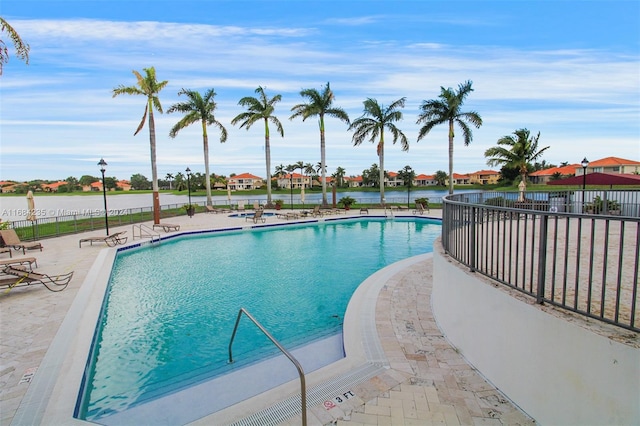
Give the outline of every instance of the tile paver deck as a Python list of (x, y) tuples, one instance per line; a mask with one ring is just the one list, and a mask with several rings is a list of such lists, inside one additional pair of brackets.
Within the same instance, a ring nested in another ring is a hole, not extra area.
[[(329, 410), (321, 406), (309, 408), (309, 424), (365, 425), (494, 424), (530, 424), (534, 423), (480, 376), (448, 343), (437, 327), (430, 308), (432, 270), (431, 259), (416, 264), (392, 277), (379, 294), (376, 309), (376, 323), (381, 342), (390, 365), (389, 370), (353, 388), (355, 397)], [(104, 247), (99, 245), (78, 248), (78, 239), (88, 235), (102, 235), (102, 231), (43, 240), (44, 251), (37, 253), (38, 271), (49, 274), (75, 271), (74, 278), (65, 291), (53, 294), (41, 286), (17, 288), (0, 292), (0, 426), (10, 424), (29, 386), (29, 378), (35, 373), (98, 253)], [(183, 217), (171, 218), (171, 222), (180, 225), (182, 231), (251, 225), (225, 215), (196, 214), (193, 218)], [(131, 240), (132, 226), (115, 227), (111, 232), (127, 231)], [(287, 221), (270, 217), (267, 224)], [(283, 424), (299, 424), (300, 418), (295, 418)], [(429, 217), (440, 217), (440, 211), (431, 211)], [(369, 215), (382, 214), (371, 209)]]

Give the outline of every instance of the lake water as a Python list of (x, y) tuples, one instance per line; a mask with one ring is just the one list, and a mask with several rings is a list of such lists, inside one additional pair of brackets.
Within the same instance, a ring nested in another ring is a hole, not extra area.
[[(83, 196), (66, 195), (40, 196), (36, 194), (35, 199), (36, 218), (40, 218), (79, 214), (93, 214), (98, 215), (104, 213), (104, 202), (102, 194)], [(107, 207), (110, 215), (118, 214), (127, 209), (148, 208), (153, 205), (152, 194), (125, 194), (120, 193), (113, 195), (107, 194)], [(27, 202), (26, 197), (0, 196), (0, 218), (4, 221), (25, 220), (27, 215)], [(429, 198), (431, 202), (441, 202), (442, 197), (449, 193), (445, 190), (429, 190), (422, 189), (410, 191), (410, 206), (416, 198)], [(379, 192), (343, 192), (337, 194), (337, 201), (342, 197), (347, 195), (355, 199), (357, 203), (365, 203), (369, 204), (379, 202)], [(182, 205), (188, 202), (188, 194), (180, 195), (160, 193), (160, 205)], [(234, 191), (231, 197), (231, 204), (243, 199), (249, 206), (255, 201), (266, 202), (266, 195), (245, 195)], [(407, 191), (391, 191), (386, 188), (385, 196), (387, 203), (407, 203)], [(283, 199), (285, 208), (293, 201), (294, 204), (301, 204), (300, 193), (294, 193), (292, 197), (289, 193), (273, 195), (272, 199)], [(322, 193), (305, 193), (305, 204), (313, 205), (318, 204), (322, 201)], [(229, 204), (226, 192), (216, 191), (212, 198), (214, 204)], [(206, 196), (191, 196), (192, 203), (205, 204)], [(455, 193), (478, 192), (478, 190), (456, 190)], [(327, 192), (328, 203), (333, 201), (331, 192)]]

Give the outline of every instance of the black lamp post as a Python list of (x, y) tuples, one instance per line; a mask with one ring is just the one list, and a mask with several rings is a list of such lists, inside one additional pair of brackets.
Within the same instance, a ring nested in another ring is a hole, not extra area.
[(104, 199), (105, 221), (106, 235), (109, 236), (108, 216), (107, 203), (106, 193), (105, 174), (107, 164), (103, 158), (101, 158), (98, 164), (100, 166), (100, 170), (102, 175), (103, 199)]
[(585, 190), (586, 186), (586, 170), (589, 164), (589, 162), (586, 158), (586, 157), (582, 160), (581, 164), (583, 169), (583, 191)]
[(185, 171), (187, 175), (188, 183), (188, 210), (189, 212), (192, 207), (191, 204), (191, 194), (190, 181), (191, 171), (189, 167), (187, 167)]
[(581, 165), (583, 169), (583, 175), (582, 196), (582, 210), (584, 213), (585, 207), (585, 198), (586, 178), (586, 171), (589, 164), (589, 162), (586, 158), (586, 157), (582, 160)]

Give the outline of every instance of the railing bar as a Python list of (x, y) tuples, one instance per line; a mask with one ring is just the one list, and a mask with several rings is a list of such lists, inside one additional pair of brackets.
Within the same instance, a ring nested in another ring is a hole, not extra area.
[(618, 322), (619, 318), (620, 303), (622, 288), (622, 276), (623, 258), (622, 253), (624, 253), (624, 242), (625, 226), (625, 222), (621, 221), (620, 224), (620, 239), (618, 251), (618, 266), (617, 277), (615, 310), (614, 319), (615, 322)]
[[(602, 267), (602, 273), (601, 296), (600, 313), (601, 319), (605, 317), (606, 282), (608, 263), (609, 236), (610, 220), (606, 219), (605, 222), (605, 229), (604, 248), (604, 257)], [(590, 263), (593, 264), (593, 254), (592, 254)], [(594, 234), (592, 231), (592, 236)], [(594, 226), (595, 229), (595, 223)]]
[(575, 281), (574, 286), (574, 302), (573, 309), (577, 311), (578, 305), (578, 295), (579, 289), (580, 269), (581, 249), (582, 243), (581, 245), (582, 233), (582, 218), (578, 218), (577, 238), (576, 261)]
[(243, 312), (265, 335), (294, 365), (298, 371), (300, 380), (301, 390), (301, 406), (302, 422), (303, 426), (307, 426), (306, 399), (306, 389), (304, 372), (302, 367), (295, 357), (288, 352), (250, 313), (243, 308), (240, 308), (229, 344), (229, 363), (233, 363), (232, 350), (232, 346), (240, 320)]
[(636, 301), (638, 297), (639, 278), (640, 260), (640, 223), (636, 223), (636, 245), (635, 249), (634, 272), (634, 276), (632, 293), (632, 303), (630, 319), (630, 327), (635, 329), (635, 323)]

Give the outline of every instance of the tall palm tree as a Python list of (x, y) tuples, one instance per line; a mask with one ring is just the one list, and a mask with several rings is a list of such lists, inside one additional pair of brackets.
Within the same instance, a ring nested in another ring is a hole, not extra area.
[(497, 141), (498, 146), (492, 147), (485, 151), (485, 157), (487, 157), (487, 165), (492, 167), (499, 165), (519, 170), (522, 182), (526, 182), (529, 166), (534, 162), (539, 159), (549, 146), (539, 149), (538, 148), (540, 133), (531, 138), (529, 129), (524, 128), (516, 130), (512, 135), (504, 136)]
[(332, 176), (335, 181), (337, 186), (342, 187), (344, 184), (344, 179), (346, 174), (346, 170), (345, 169), (341, 167), (337, 167), (336, 170)]
[(174, 177), (171, 173), (167, 173), (165, 177), (168, 181), (170, 186), (169, 189), (172, 190), (172, 181)]
[(262, 119), (265, 126), (265, 149), (267, 181), (267, 206), (271, 206), (272, 202), (271, 187), (271, 165), (270, 142), (269, 122), (272, 122), (282, 137), (284, 137), (283, 127), (278, 118), (272, 115), (277, 102), (281, 101), (281, 94), (276, 95), (270, 99), (268, 99), (263, 88), (259, 86), (255, 91), (259, 96), (259, 98), (253, 97), (244, 97), (237, 103), (245, 107), (247, 111), (237, 115), (231, 122), (233, 126), (241, 122), (240, 128), (244, 127), (248, 130), (254, 123)]
[(141, 121), (133, 136), (137, 135), (144, 126), (147, 115), (148, 114), (148, 122), (150, 143), (152, 176), (153, 202), (154, 223), (159, 225), (160, 219), (160, 207), (157, 170), (156, 157), (156, 148), (155, 125), (153, 110), (156, 109), (159, 113), (163, 113), (162, 108), (158, 95), (161, 90), (168, 84), (168, 81), (157, 82), (155, 67), (143, 68), (145, 74), (144, 78), (139, 72), (132, 70), (137, 80), (137, 86), (127, 86), (121, 85), (113, 90), (113, 97), (123, 94), (134, 95), (142, 95), (147, 97), (144, 113)]
[[(29, 63), (29, 56), (30, 46), (22, 41), (21, 37), (19, 35), (15, 30), (4, 18), (0, 17), (0, 33), (1, 33), (6, 31), (13, 44), (16, 56), (20, 59), (25, 61), (25, 65)], [(0, 39), (0, 75), (2, 75), (3, 65), (9, 61), (9, 54), (8, 49), (4, 40)]]
[(385, 108), (374, 99), (370, 98), (364, 101), (364, 112), (362, 116), (351, 123), (349, 130), (354, 130), (355, 132), (352, 139), (355, 146), (359, 145), (367, 138), (373, 143), (378, 142), (377, 147), (377, 153), (379, 157), (380, 191), (380, 203), (385, 204), (384, 193), (384, 132), (385, 128), (390, 131), (393, 136), (393, 145), (399, 140), (403, 151), (408, 151), (409, 147), (409, 143), (407, 138), (402, 131), (398, 129), (395, 123), (401, 121), (403, 117), (402, 113), (399, 109), (404, 107), (406, 98), (403, 97), (395, 101)]
[(300, 92), (300, 96), (307, 99), (307, 103), (298, 104), (292, 107), (291, 111), (293, 112), (289, 120), (291, 120), (297, 117), (302, 117), (303, 121), (312, 116), (318, 116), (319, 121), (321, 152), (321, 162), (322, 168), (321, 172), (322, 196), (322, 205), (327, 206), (326, 181), (326, 166), (325, 143), (325, 127), (324, 120), (325, 116), (329, 116), (337, 118), (345, 123), (349, 124), (349, 119), (348, 115), (342, 108), (332, 107), (334, 96), (328, 81), (321, 93), (315, 89), (305, 89)]
[(438, 99), (423, 101), (421, 107), (422, 113), (420, 114), (416, 124), (425, 123), (420, 129), (417, 140), (419, 141), (429, 133), (436, 126), (447, 123), (449, 127), (448, 131), (449, 153), (449, 194), (453, 194), (453, 154), (454, 128), (456, 123), (462, 129), (465, 145), (469, 145), (473, 137), (471, 130), (468, 125), (468, 122), (478, 128), (482, 125), (482, 120), (479, 114), (473, 111), (467, 112), (460, 111), (466, 98), (472, 90), (472, 81), (468, 81), (459, 85), (457, 92), (450, 88), (441, 87), (441, 93)]
[(223, 125), (215, 118), (214, 112), (217, 106), (214, 100), (216, 94), (213, 88), (206, 91), (203, 97), (199, 92), (188, 89), (182, 89), (177, 95), (186, 95), (188, 99), (186, 101), (176, 103), (167, 110), (167, 113), (180, 112), (186, 114), (171, 129), (169, 135), (171, 138), (175, 138), (179, 131), (192, 124), (199, 122), (202, 127), (205, 173), (206, 205), (212, 205), (211, 194), (211, 188), (209, 164), (209, 152), (207, 126), (214, 125), (220, 129), (220, 142), (223, 143), (227, 140), (227, 131)]

